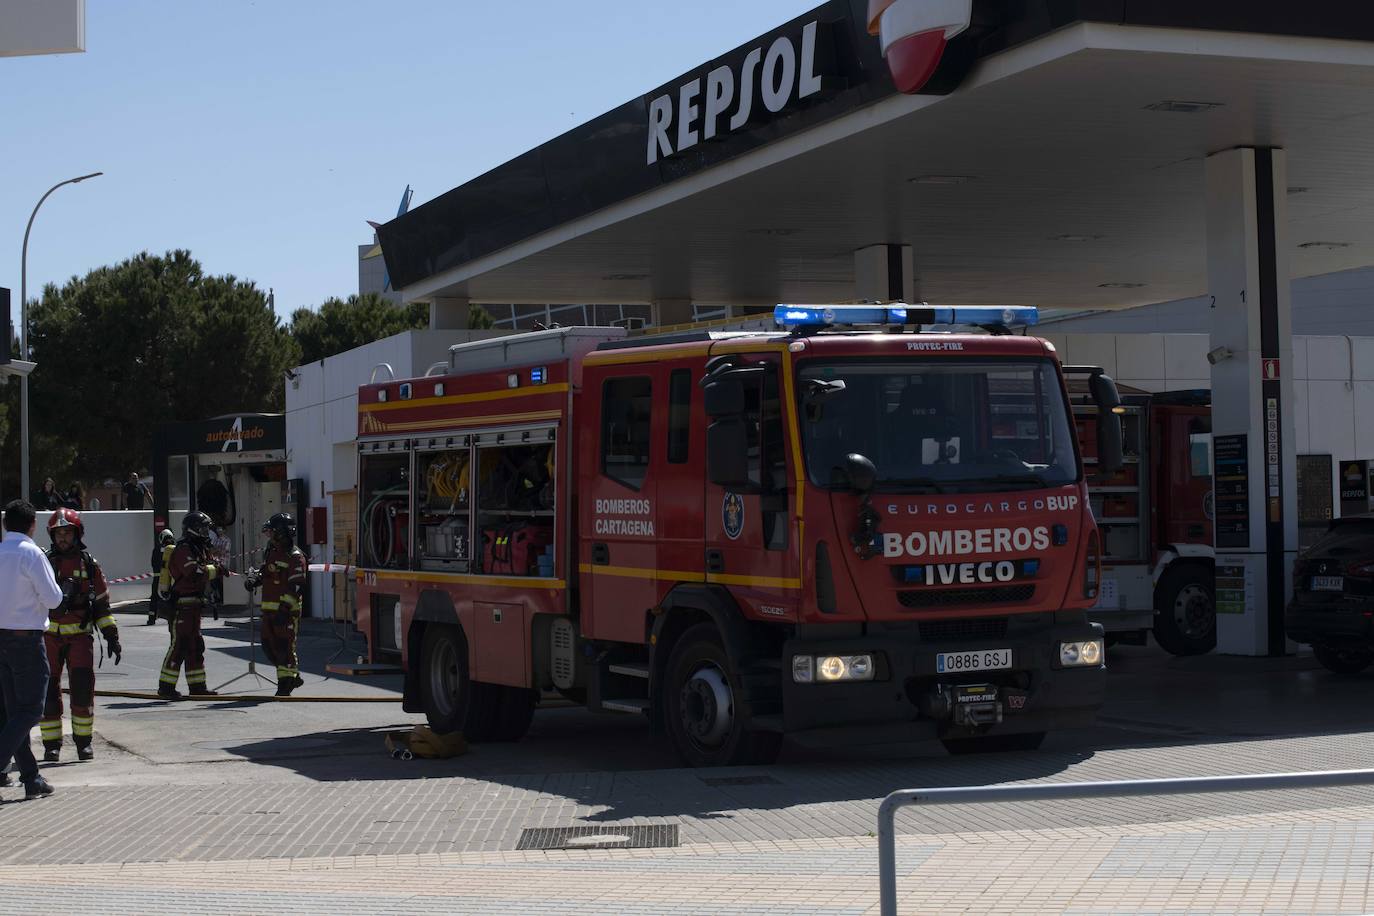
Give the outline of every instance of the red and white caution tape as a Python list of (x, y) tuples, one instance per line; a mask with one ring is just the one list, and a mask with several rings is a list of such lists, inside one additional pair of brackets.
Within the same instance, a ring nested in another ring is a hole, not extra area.
[[(106, 585), (114, 585), (147, 580), (158, 577), (158, 573), (149, 572), (142, 574), (106, 579)], [(214, 561), (217, 566), (225, 562), (231, 562), (239, 559), (251, 557), (261, 551), (260, 547), (246, 552), (232, 555), (226, 561)], [(241, 573), (225, 570), (225, 576), (240, 576)]]
[(355, 568), (350, 564), (326, 563), (312, 563), (307, 566), (308, 572), (315, 572), (330, 573), (346, 575)]

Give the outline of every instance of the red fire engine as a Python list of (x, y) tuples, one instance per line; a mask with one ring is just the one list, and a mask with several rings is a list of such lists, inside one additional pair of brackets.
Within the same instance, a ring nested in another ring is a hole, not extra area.
[[(1202, 390), (1151, 394), (1122, 387), (1123, 406), (1116, 411), (1123, 428), (1124, 464), (1115, 474), (1089, 476), (1089, 498), (1102, 536), (1104, 573), (1098, 601), (1089, 616), (1102, 624), (1110, 639), (1143, 644), (1145, 632), (1152, 630), (1157, 643), (1172, 654), (1189, 655), (1210, 652), (1216, 644), (1210, 391)], [(1088, 470), (1093, 471), (1098, 409), (1085, 392), (1073, 391), (1073, 407)]]
[[(515, 740), (525, 732), (541, 692), (556, 690), (593, 710), (645, 713), (691, 766), (769, 761), (785, 735), (804, 744), (833, 746), (939, 737), (954, 752), (1036, 747), (1049, 729), (1090, 724), (1104, 695), (1102, 630), (1085, 616), (1097, 598), (1101, 553), (1061, 369), (1051, 344), (1005, 333), (1005, 322), (1034, 323), (1034, 309), (946, 309), (887, 306), (780, 306), (768, 331), (708, 330), (627, 339), (619, 328), (558, 329), (452, 347), (448, 374), (362, 386), (359, 391), (359, 625), (375, 658), (399, 658), (405, 669), (405, 709), (424, 712), (436, 731), (463, 730), (470, 740)], [(1105, 423), (1098, 452), (1107, 466), (1121, 450), (1119, 426)], [(1098, 370), (1089, 380), (1100, 406), (1118, 404), (1114, 383)], [(931, 324), (980, 325), (993, 334), (919, 333)]]

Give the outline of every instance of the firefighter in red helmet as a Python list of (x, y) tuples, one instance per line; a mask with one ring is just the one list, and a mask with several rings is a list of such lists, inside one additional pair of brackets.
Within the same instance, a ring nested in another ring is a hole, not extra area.
[(182, 698), (176, 686), (184, 664), (189, 694), (193, 696), (215, 696), (215, 692), (207, 688), (204, 657), (205, 645), (201, 632), (201, 614), (207, 603), (206, 592), (209, 584), (221, 571), (210, 561), (211, 519), (202, 512), (192, 510), (183, 519), (183, 536), (172, 551), (166, 569), (170, 582), (171, 642), (163, 663), (159, 681), (158, 696), (163, 699), (175, 700)]
[(92, 741), (95, 678), (93, 629), (99, 629), (117, 666), (123, 654), (116, 623), (111, 613), (108, 590), (100, 565), (85, 548), (83, 523), (79, 511), (60, 507), (49, 519), (47, 528), (52, 544), (47, 554), (64, 597), (61, 605), (50, 613), (45, 639), (50, 672), (47, 697), (40, 729), (45, 750), (44, 761), (59, 761), (62, 742), (62, 712), (61, 669), (66, 665), (70, 686), (72, 734), (79, 758), (86, 761), (93, 757)]
[(288, 512), (273, 514), (261, 530), (270, 537), (262, 567), (250, 571), (246, 583), (250, 589), (262, 586), (263, 644), (264, 652), (277, 669), (277, 696), (289, 696), (293, 690), (304, 683), (299, 675), (296, 640), (307, 575), (307, 564), (304, 554), (295, 544), (295, 521)]

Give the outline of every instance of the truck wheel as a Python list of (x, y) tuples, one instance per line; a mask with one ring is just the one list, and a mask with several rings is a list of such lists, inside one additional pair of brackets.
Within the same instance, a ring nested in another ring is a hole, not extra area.
[(682, 761), (692, 767), (730, 766), (771, 763), (776, 759), (781, 743), (781, 734), (752, 729), (738, 702), (739, 684), (732, 676), (730, 663), (713, 624), (698, 624), (685, 632), (674, 646), (667, 663), (663, 685), (664, 719), (671, 742)]
[(421, 648), (422, 668), (420, 675), (421, 700), (430, 728), (437, 733), (446, 734), (463, 730), (472, 704), (474, 683), (470, 680), (466, 641), (460, 627), (431, 625), (426, 628)]
[(1001, 734), (955, 739), (943, 739), (942, 743), (949, 754), (958, 756), (977, 753), (1000, 753), (1016, 751), (1029, 751), (1038, 749), (1046, 736), (1046, 732), (1027, 732), (1023, 733)]
[(1216, 645), (1216, 617), (1214, 593), (1214, 574), (1210, 568), (1196, 564), (1172, 567), (1162, 576), (1156, 590), (1156, 611), (1153, 630), (1156, 642), (1167, 651), (1175, 655), (1184, 656), (1204, 654), (1213, 650)]
[(1340, 649), (1324, 645), (1313, 644), (1313, 653), (1321, 665), (1333, 673), (1347, 675), (1357, 674), (1374, 662), (1374, 655), (1368, 650), (1360, 648)]

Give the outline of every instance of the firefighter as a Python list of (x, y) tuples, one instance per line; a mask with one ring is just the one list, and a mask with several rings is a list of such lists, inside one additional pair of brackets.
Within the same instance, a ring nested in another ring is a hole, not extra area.
[(171, 637), (169, 650), (164, 660), (159, 681), (158, 696), (163, 699), (174, 700), (182, 698), (176, 688), (181, 669), (184, 664), (189, 694), (193, 696), (213, 696), (217, 693), (207, 688), (204, 664), (205, 643), (201, 633), (201, 614), (207, 603), (206, 592), (209, 585), (221, 572), (210, 560), (211, 522), (207, 515), (198, 511), (188, 512), (183, 521), (183, 536), (176, 545), (164, 569), (170, 592)]
[(63, 741), (61, 671), (65, 663), (70, 687), (72, 732), (79, 759), (93, 759), (92, 738), (95, 682), (93, 629), (100, 629), (115, 665), (121, 660), (122, 652), (116, 622), (111, 614), (108, 590), (100, 565), (87, 551), (83, 542), (84, 525), (78, 511), (60, 507), (49, 519), (47, 528), (52, 544), (47, 554), (63, 596), (62, 604), (50, 613), (45, 638), (50, 673), (46, 703), (40, 727), (47, 762), (58, 762)]
[(175, 546), (175, 537), (170, 529), (163, 528), (159, 534), (151, 556), (151, 566), (154, 577), (152, 584), (147, 625), (155, 624), (159, 615), (159, 611), (166, 599), (166, 590), (170, 584), (164, 582), (163, 570), (167, 568), (171, 553)]
[(250, 590), (262, 585), (262, 642), (265, 655), (277, 667), (277, 696), (285, 697), (304, 683), (299, 675), (296, 642), (307, 571), (306, 558), (295, 544), (295, 521), (289, 513), (275, 513), (262, 528), (269, 538), (262, 567), (250, 570), (246, 584)]

